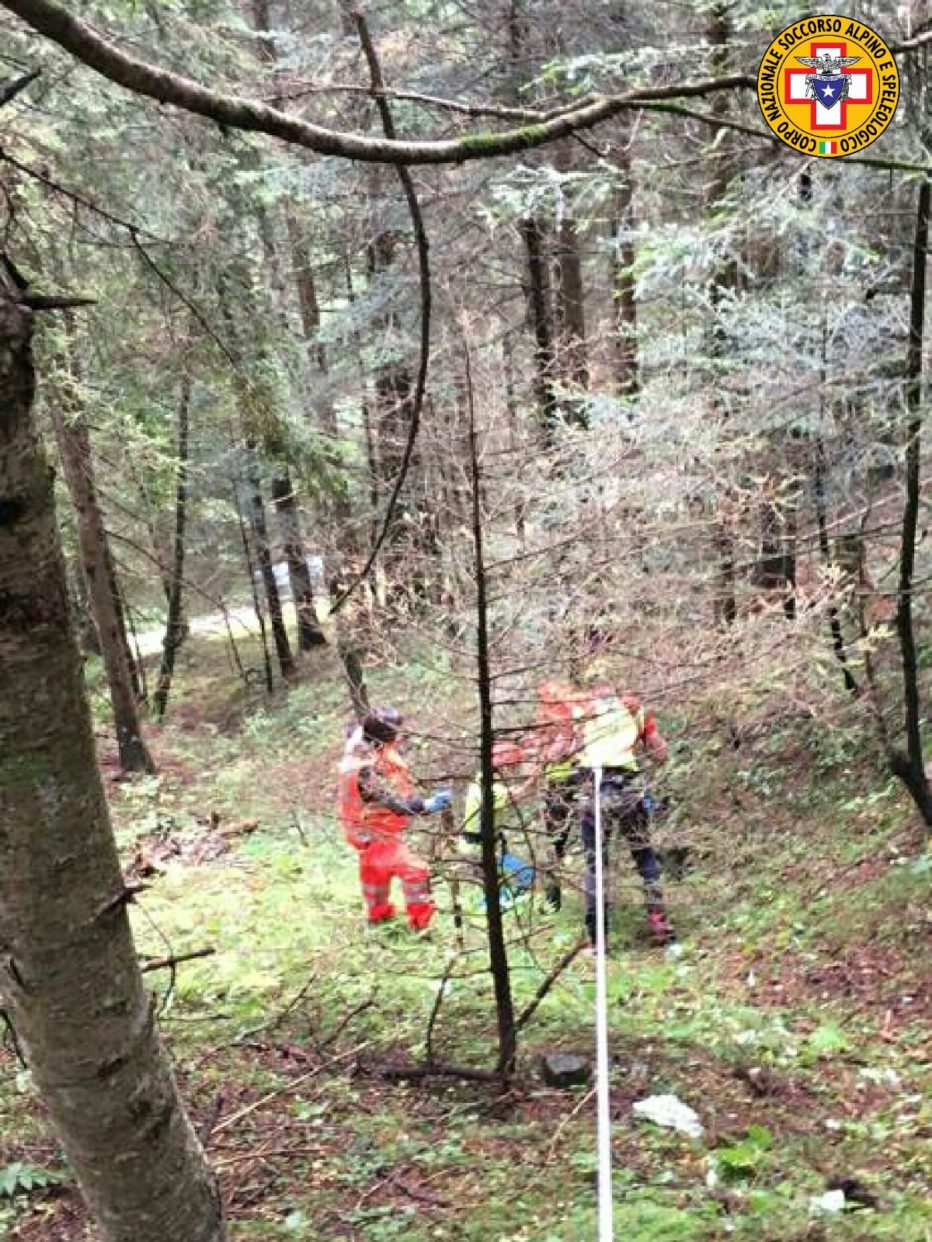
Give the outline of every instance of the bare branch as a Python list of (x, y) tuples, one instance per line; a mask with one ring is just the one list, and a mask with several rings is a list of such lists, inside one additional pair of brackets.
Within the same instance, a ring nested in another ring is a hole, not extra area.
[[(331, 603), (330, 613), (337, 612), (368, 575), (390, 531), (393, 516), (410, 468), (420, 423), (429, 366), (432, 292), (429, 259), (429, 246), (424, 219), (410, 171), (404, 164), (398, 164), (397, 170), (407, 202), (415, 237), (418, 259), (421, 303), (420, 310), (420, 355), (406, 443), (400, 468), (387, 504), (381, 527), (362, 569), (342, 594)], [(357, 29), (372, 81), (372, 92), (379, 110), (386, 137), (393, 140), (397, 137), (390, 106), (384, 96), (384, 82), (378, 57), (363, 13), (354, 11), (351, 15)]]
[(172, 244), (158, 237), (130, 221), (125, 220), (113, 214), (77, 192), (52, 179), (44, 172), (24, 163), (0, 146), (0, 160), (40, 183), (49, 189), (101, 218), (133, 235), (144, 236), (160, 244)]
[(165, 956), (145, 961), (141, 965), (140, 970), (142, 974), (164, 969), (174, 969), (178, 964), (211, 956), (216, 953), (216, 948), (206, 947), (201, 949), (175, 955)]
[(36, 69), (0, 87), (0, 107), (4, 106), (24, 90), (41, 75), (42, 70)]

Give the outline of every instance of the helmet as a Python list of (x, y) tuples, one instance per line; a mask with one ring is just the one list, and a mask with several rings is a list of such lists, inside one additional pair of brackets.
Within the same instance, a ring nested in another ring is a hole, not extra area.
[(403, 718), (400, 712), (391, 707), (381, 707), (371, 711), (362, 719), (362, 730), (364, 739), (369, 742), (390, 743), (396, 740), (403, 723)]
[(492, 761), (493, 767), (498, 769), (520, 765), (525, 757), (522, 747), (515, 741), (508, 739), (500, 739), (494, 743), (492, 753)]

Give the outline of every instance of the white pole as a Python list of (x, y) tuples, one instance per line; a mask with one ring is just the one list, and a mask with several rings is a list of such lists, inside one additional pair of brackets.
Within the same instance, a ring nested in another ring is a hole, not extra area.
[(605, 880), (603, 862), (603, 831), (601, 807), (602, 768), (593, 768), (594, 787), (596, 942), (596, 1052), (597, 1074), (598, 1185), (599, 1242), (613, 1242), (612, 1162), (609, 1065), (607, 1018), (606, 938), (605, 915)]

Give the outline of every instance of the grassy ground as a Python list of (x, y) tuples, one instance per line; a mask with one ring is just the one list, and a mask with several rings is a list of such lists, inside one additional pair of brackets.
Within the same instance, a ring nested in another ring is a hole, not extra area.
[[(213, 954), (152, 975), (184, 1092), (223, 1183), (234, 1239), (438, 1239), (566, 1242), (595, 1237), (594, 1102), (587, 1088), (558, 1092), (540, 1082), (537, 1057), (546, 1049), (592, 1052), (592, 964), (577, 959), (562, 977), (523, 1036), (518, 1079), (505, 1097), (487, 1083), (445, 1079), (397, 1082), (383, 1071), (423, 1059), (429, 1025), (434, 1051), (446, 1061), (488, 1068), (495, 1057), (492, 997), (484, 965), (482, 913), (473, 908), (458, 956), (445, 886), (438, 889), (443, 912), (429, 938), (413, 939), (401, 928), (367, 929), (362, 920), (353, 857), (341, 841), (330, 809), (346, 699), (330, 652), (315, 653), (301, 682), (267, 702), (260, 688), (243, 689), (228, 670), (222, 645), (201, 638), (187, 645), (171, 722), (151, 734), (162, 774), (136, 783), (116, 780), (110, 740), (102, 730), (100, 751), (126, 866), (148, 874), (134, 920), (141, 952), (152, 957), (210, 948)], [(678, 810), (659, 835), (691, 846), (694, 865), (669, 891), (683, 950), (678, 958), (641, 943), (637, 893), (625, 858), (610, 973), (616, 1236), (640, 1239), (890, 1239), (913, 1242), (932, 1238), (930, 1112), (929, 857), (918, 852), (912, 815), (896, 789), (856, 765), (854, 743), (801, 736), (797, 728), (733, 750), (713, 736), (680, 748), (671, 775)], [(26, 1075), (8, 1049), (0, 1055), (0, 1226), (21, 1242), (76, 1242), (93, 1236)], [(518, 1008), (579, 934), (580, 905), (574, 894), (556, 917), (526, 904), (508, 918)], [(422, 728), (452, 695), (442, 672), (381, 669), (371, 676), (379, 698), (419, 698)], [(633, 1119), (634, 1100), (669, 1091), (696, 1109), (706, 1129), (700, 1141)], [(848, 1191), (845, 1211), (828, 1211), (823, 1196), (838, 1184)], [(669, 733), (688, 739), (685, 719)]]

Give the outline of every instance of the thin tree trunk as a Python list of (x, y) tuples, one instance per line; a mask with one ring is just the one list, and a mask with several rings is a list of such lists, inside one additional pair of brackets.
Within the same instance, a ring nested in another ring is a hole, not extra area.
[[(522, 439), (520, 430), (517, 403), (515, 391), (515, 374), (512, 337), (510, 333), (506, 333), (503, 342), (505, 397), (505, 406), (508, 417), (510, 451), (514, 453), (516, 461), (520, 452)], [(526, 503), (521, 496), (517, 494), (514, 507), (515, 534), (518, 540), (520, 549), (524, 551), (526, 544), (526, 522), (525, 513)]]
[(254, 444), (246, 444), (246, 464), (249, 501), (249, 517), (256, 555), (263, 583), (275, 647), (282, 677), (286, 678), (294, 676), (295, 666), (284, 622), (283, 611), (275, 577), (269, 539), (256, 450)]
[[(737, 619), (737, 604), (735, 588), (735, 542), (729, 524), (719, 521), (714, 525), (714, 541), (719, 563), (717, 577), (718, 585), (714, 608), (718, 624), (730, 625)], [(713, 363), (711, 381), (713, 410), (717, 404), (715, 393), (718, 382), (717, 360), (723, 358), (727, 351), (727, 343), (721, 322), (719, 310), (724, 289), (734, 287), (738, 271), (733, 260), (728, 259), (719, 262), (712, 276), (710, 294), (712, 317), (709, 332), (709, 350)], [(725, 198), (733, 172), (733, 158), (728, 136), (718, 129), (712, 160), (712, 173), (707, 190), (707, 203), (714, 208)], [(713, 49), (711, 63), (714, 71), (724, 73), (728, 62), (727, 52), (730, 29), (727, 7), (716, 1), (710, 11), (707, 38)], [(713, 99), (709, 109), (714, 114), (725, 115), (728, 102), (720, 95)]]
[[(370, 701), (364, 675), (363, 658), (354, 636), (361, 608), (361, 589), (357, 589), (356, 594), (348, 599), (343, 608), (332, 614), (336, 638), (337, 652), (344, 669), (354, 713), (359, 721), (371, 710)], [(339, 570), (328, 577), (329, 600), (334, 601), (342, 596), (353, 576), (352, 571), (344, 581), (343, 571)]]
[[(271, 657), (268, 642), (266, 623), (256, 582), (256, 574), (250, 549), (246, 523), (241, 504), (238, 484), (234, 481), (232, 488), (238, 523), (244, 554), (245, 565), (250, 587), (254, 609), (259, 626), (265, 680), (267, 692), (271, 695), (274, 686)], [(232, 642), (232, 632), (227, 618), (227, 627)]]
[(582, 388), (588, 388), (589, 380), (585, 315), (585, 305), (580, 238), (577, 221), (567, 214), (559, 223), (556, 236), (555, 259), (555, 311), (559, 329), (559, 363), (562, 374), (572, 383)]
[(552, 442), (559, 420), (559, 408), (555, 390), (556, 368), (552, 298), (543, 227), (537, 217), (527, 216), (520, 223), (520, 230), (524, 245), (527, 263), (527, 293), (529, 314), (535, 342), (534, 357), (534, 389), (541, 425), (547, 442)]
[(472, 512), (471, 517), (476, 587), (476, 616), (477, 634), (476, 657), (480, 720), (480, 767), (482, 783), (480, 814), (481, 858), (486, 911), (490, 971), (493, 979), (498, 1035), (498, 1073), (507, 1078), (514, 1070), (517, 1037), (509, 968), (500, 901), (497, 845), (495, 828), (493, 751), (494, 731), (486, 570), (484, 555), (482, 507), (482, 488), (471, 364), (467, 345), (465, 362), (469, 424), (470, 465)]
[(123, 650), (134, 698), (137, 703), (144, 702), (146, 698), (144, 682), (130, 643), (127, 609), (120, 583), (116, 562), (105, 527), (104, 530), (104, 558), (107, 577), (110, 587), (116, 619), (118, 638)]
[(296, 612), (300, 651), (307, 651), (327, 643), (317, 617), (310, 572), (300, 529), (300, 518), (291, 479), (287, 471), (272, 482), (272, 497), (279, 518), (283, 548), (288, 567), (293, 599)]
[[(352, 338), (359, 374), (361, 410), (367, 470), (370, 514), (369, 526), (370, 546), (374, 546), (379, 530), (379, 484), (380, 470), (373, 426), (373, 420), (366, 376), (362, 360), (362, 350), (358, 332), (353, 328)], [(356, 298), (352, 275), (352, 268), (349, 256), (344, 254), (344, 270), (348, 303), (353, 304)], [(342, 538), (352, 551), (354, 542), (352, 524), (347, 521), (347, 529), (342, 532)]]
[(126, 911), (128, 902), (96, 762), (81, 659), (71, 628), (62, 558), (53, 505), (52, 478), (31, 415), (35, 379), (31, 354), (32, 316), (13, 300), (0, 300), (0, 823), (3, 827), (0, 854), (0, 1003), (9, 1015), (39, 1093), (106, 1242), (224, 1242), (225, 1230), (218, 1192), (199, 1143), (182, 1106), (138, 966)]
[[(825, 479), (826, 475), (824, 442), (820, 436), (816, 448), (816, 462), (814, 484), (815, 507), (819, 548), (824, 563), (827, 567), (831, 565), (832, 561), (828, 529), (825, 493)], [(841, 666), (845, 688), (851, 693), (857, 695), (859, 691), (858, 685), (849, 667), (839, 612), (833, 603), (828, 610), (829, 626), (833, 649), (836, 658)]]
[(637, 307), (633, 270), (635, 261), (632, 163), (629, 147), (631, 125), (624, 125), (618, 161), (624, 177), (615, 195), (613, 234), (612, 285), (615, 331), (615, 373), (620, 393), (629, 396), (638, 393), (640, 386), (637, 340)]
[(919, 187), (911, 298), (910, 325), (906, 373), (906, 402), (909, 413), (906, 449), (906, 498), (902, 526), (896, 626), (901, 652), (906, 751), (891, 755), (891, 769), (906, 785), (922, 816), (927, 832), (932, 826), (932, 793), (924, 768), (921, 728), (921, 707), (918, 679), (918, 665), (912, 615), (916, 538), (921, 496), (922, 365), (931, 180), (924, 178)]
[[(320, 339), (321, 316), (315, 276), (307, 246), (303, 240), (293, 206), (289, 203), (285, 208), (285, 220), (291, 252), (292, 269), (302, 327), (312, 371), (323, 381), (328, 377), (329, 365), (326, 348)], [(313, 404), (321, 426), (326, 435), (336, 439), (340, 433), (332, 400), (325, 395)]]
[[(85, 579), (97, 629), (113, 713), (120, 763), (123, 771), (151, 773), (155, 768), (143, 739), (137, 703), (137, 694), (131, 675), (128, 641), (115, 589), (115, 572), (96, 488), (93, 460), (87, 423), (79, 406), (80, 397), (76, 393), (67, 399), (68, 411), (63, 410), (60, 399), (53, 401), (51, 412), (66, 482), (75, 508), (79, 544)], [(68, 331), (69, 364), (76, 389), (77, 381), (73, 334)]]
[(175, 518), (172, 563), (168, 581), (168, 609), (161, 664), (154, 702), (157, 718), (161, 721), (164, 717), (173, 676), (176, 654), (183, 641), (185, 630), (183, 615), (183, 586), (187, 511), (190, 414), (192, 383), (190, 375), (186, 370), (183, 376), (178, 410), (177, 441), (177, 465)]
[(83, 652), (100, 655), (100, 645), (99, 638), (93, 618), (83, 567), (78, 559), (70, 562), (68, 576), (73, 588), (71, 593), (72, 609), (75, 620), (80, 646)]

